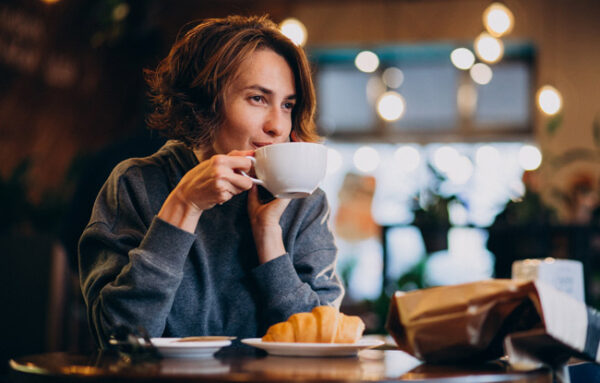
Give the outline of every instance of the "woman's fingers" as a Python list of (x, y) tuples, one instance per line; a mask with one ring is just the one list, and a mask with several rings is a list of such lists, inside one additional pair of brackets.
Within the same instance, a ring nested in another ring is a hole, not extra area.
[(252, 215), (254, 211), (256, 211), (257, 208), (260, 204), (258, 197), (258, 187), (253, 185), (249, 191), (248, 198), (248, 212)]
[(215, 155), (209, 159), (211, 168), (212, 167), (215, 169), (220, 169), (237, 170), (248, 171), (252, 168), (252, 163), (250, 159), (244, 156), (230, 155)]
[(270, 214), (272, 214), (277, 217), (278, 222), (280, 218), (283, 213), (289, 204), (291, 200), (292, 199), (287, 199), (277, 198), (265, 204), (270, 211)]
[(254, 224), (265, 226), (272, 225), (278, 225), (282, 214), (290, 203), (290, 199), (281, 199), (277, 198), (267, 203), (261, 203), (258, 197), (258, 190), (257, 186), (254, 186), (250, 189), (248, 201), (248, 209), (251, 221)]

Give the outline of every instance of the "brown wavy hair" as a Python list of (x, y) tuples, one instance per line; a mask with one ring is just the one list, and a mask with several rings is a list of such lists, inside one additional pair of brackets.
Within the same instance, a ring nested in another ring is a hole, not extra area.
[(147, 118), (148, 125), (168, 138), (181, 141), (190, 147), (204, 149), (211, 147), (216, 132), (224, 121), (224, 94), (231, 81), (236, 75), (241, 63), (258, 49), (270, 49), (284, 57), (294, 74), (296, 91), (296, 103), (292, 113), (292, 132), (298, 141), (315, 142), (319, 140), (314, 122), (314, 116), (316, 105), (314, 85), (312, 81), (309, 63), (303, 50), (282, 34), (274, 23), (265, 16), (257, 17), (229, 16), (225, 18), (215, 18), (205, 20), (177, 39), (166, 58), (161, 61), (155, 70), (144, 70), (145, 77), (150, 89), (149, 95), (154, 108)]

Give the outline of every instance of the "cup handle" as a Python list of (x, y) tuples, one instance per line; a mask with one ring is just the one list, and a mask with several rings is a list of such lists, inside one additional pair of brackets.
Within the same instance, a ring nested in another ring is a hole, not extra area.
[[(259, 185), (264, 186), (264, 182), (261, 180), (250, 176), (246, 173), (245, 172), (240, 170), (240, 172), (242, 175), (247, 177), (251, 179), (254, 184), (258, 184)], [(254, 167), (256, 163), (256, 159), (252, 156), (246, 156), (246, 158), (250, 159), (252, 163), (253, 168)]]

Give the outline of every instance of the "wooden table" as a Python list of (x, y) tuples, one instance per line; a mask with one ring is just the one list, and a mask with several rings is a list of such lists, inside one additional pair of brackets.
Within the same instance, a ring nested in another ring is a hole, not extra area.
[(318, 358), (267, 356), (261, 351), (219, 353), (214, 358), (198, 359), (168, 359), (131, 363), (115, 355), (99, 354), (85, 356), (69, 353), (49, 353), (16, 358), (10, 361), (11, 372), (10, 376), (13, 382), (181, 382), (365, 382), (400, 381), (454, 383), (513, 382), (552, 382), (552, 373), (546, 369), (524, 372), (513, 371), (503, 363), (496, 362), (475, 366), (447, 366), (422, 364), (404, 352), (396, 350), (364, 350), (356, 357)]

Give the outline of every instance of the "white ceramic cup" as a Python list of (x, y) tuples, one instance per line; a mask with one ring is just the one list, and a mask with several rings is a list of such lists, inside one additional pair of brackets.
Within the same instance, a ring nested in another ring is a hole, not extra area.
[(263, 186), (277, 198), (302, 198), (311, 195), (317, 188), (325, 176), (327, 164), (327, 149), (323, 144), (300, 142), (290, 142), (286, 143), (274, 144), (256, 149), (254, 157), (247, 157), (252, 160), (257, 179), (242, 173), (252, 179), (254, 183)]

